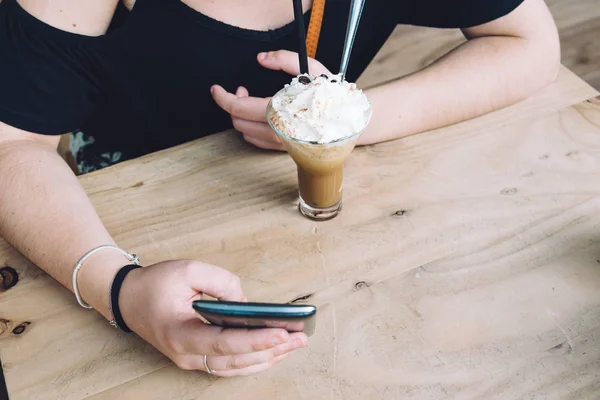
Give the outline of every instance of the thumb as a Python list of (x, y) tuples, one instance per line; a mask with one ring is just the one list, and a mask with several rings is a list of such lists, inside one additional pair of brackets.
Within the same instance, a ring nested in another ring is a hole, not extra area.
[(241, 286), (240, 278), (236, 275), (225, 269), (212, 265), (196, 261), (190, 261), (187, 267), (187, 274), (186, 279), (191, 288), (196, 291), (206, 294), (219, 300), (232, 301), (245, 301), (246, 299)]
[[(296, 76), (300, 74), (298, 53), (285, 50), (278, 50), (280, 51), (275, 51), (263, 53), (259, 53), (257, 57), (258, 62), (264, 67), (273, 70), (281, 70), (286, 72), (291, 75)], [(312, 58), (308, 58), (309, 71), (311, 75), (330, 74), (329, 70), (318, 61)]]

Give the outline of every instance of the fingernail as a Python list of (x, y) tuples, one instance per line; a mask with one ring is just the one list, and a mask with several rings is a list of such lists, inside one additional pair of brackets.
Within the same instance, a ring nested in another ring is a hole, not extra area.
[(211, 94), (215, 95), (214, 94), (215, 88), (214, 84), (213, 86), (211, 86), (210, 90)]
[(241, 86), (239, 87), (238, 87), (236, 91), (236, 95), (239, 96), (240, 94), (240, 92), (242, 88)]
[(265, 60), (267, 58), (267, 54), (266, 52), (262, 52), (258, 54), (259, 61), (260, 60)]
[(297, 348), (305, 347), (306, 343), (303, 340), (299, 339), (295, 339), (293, 343), (294, 347)]

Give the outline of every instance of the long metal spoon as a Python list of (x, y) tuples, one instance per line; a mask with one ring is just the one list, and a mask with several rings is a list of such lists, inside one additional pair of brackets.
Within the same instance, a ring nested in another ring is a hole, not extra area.
[(365, 0), (352, 0), (351, 3), (346, 34), (340, 67), (341, 79), (344, 81), (355, 37), (362, 13)]

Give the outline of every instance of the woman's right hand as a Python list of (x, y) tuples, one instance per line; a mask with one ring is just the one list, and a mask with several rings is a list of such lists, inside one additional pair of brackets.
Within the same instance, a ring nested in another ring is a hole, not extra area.
[(129, 328), (155, 347), (182, 369), (206, 371), (204, 364), (204, 355), (208, 355), (207, 363), (214, 375), (228, 377), (256, 373), (267, 369), (283, 359), (294, 350), (308, 346), (305, 333), (290, 333), (282, 329), (272, 328), (247, 330), (216, 327), (204, 323), (192, 307), (192, 301), (200, 299), (203, 293), (220, 300), (233, 301), (246, 301), (238, 277), (225, 269), (196, 261), (179, 260), (158, 263), (148, 267), (132, 270), (125, 279), (119, 296), (121, 313)]

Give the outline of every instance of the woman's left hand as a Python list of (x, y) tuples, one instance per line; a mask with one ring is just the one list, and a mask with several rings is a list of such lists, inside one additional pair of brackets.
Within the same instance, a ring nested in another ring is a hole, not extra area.
[[(229, 93), (222, 87), (214, 84), (211, 88), (212, 96), (217, 104), (231, 115), (233, 127), (241, 133), (246, 141), (260, 148), (276, 150), (285, 150), (284, 146), (267, 122), (265, 112), (270, 98), (251, 97), (247, 89), (243, 86), (239, 86), (235, 94)], [(271, 52), (258, 54), (257, 58), (259, 63), (264, 67), (273, 70), (282, 70), (294, 76), (299, 75), (298, 54), (287, 50), (280, 50)], [(309, 68), (312, 76), (330, 72), (321, 63), (309, 57)]]

